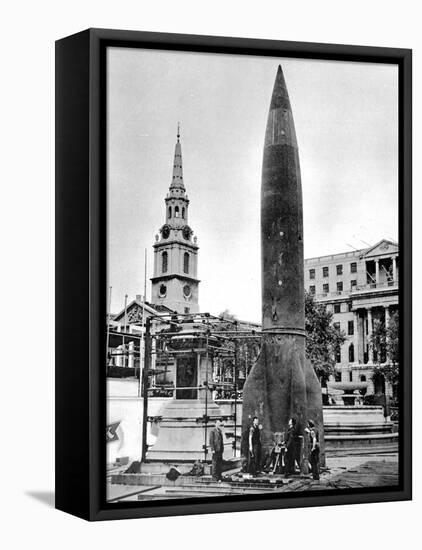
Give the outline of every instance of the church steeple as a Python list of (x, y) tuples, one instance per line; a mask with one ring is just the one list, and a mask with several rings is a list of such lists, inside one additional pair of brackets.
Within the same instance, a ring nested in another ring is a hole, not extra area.
[(177, 140), (175, 148), (174, 162), (173, 167), (173, 173), (172, 182), (170, 187), (170, 191), (173, 189), (185, 189), (183, 179), (182, 156), (181, 146), (180, 139), (180, 123), (178, 123), (177, 134)]
[(161, 228), (154, 245), (154, 275), (152, 279), (152, 303), (161, 304), (181, 313), (193, 313), (198, 311), (198, 288), (197, 269), (198, 249), (197, 240), (188, 224), (188, 213), (189, 201), (183, 181), (182, 156), (180, 137), (180, 124), (178, 124), (171, 183), (165, 199), (166, 208), (165, 223)]

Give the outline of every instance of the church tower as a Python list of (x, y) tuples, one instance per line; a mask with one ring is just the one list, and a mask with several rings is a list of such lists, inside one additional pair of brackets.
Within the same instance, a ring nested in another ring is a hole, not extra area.
[(188, 223), (189, 201), (183, 181), (182, 158), (180, 138), (180, 127), (178, 127), (173, 167), (173, 177), (165, 201), (166, 208), (165, 223), (160, 230), (160, 235), (156, 235), (154, 247), (154, 275), (152, 279), (152, 304), (163, 305), (179, 313), (195, 313), (199, 312), (198, 299), (198, 290), (197, 267), (198, 251), (197, 238), (193, 236), (193, 232)]

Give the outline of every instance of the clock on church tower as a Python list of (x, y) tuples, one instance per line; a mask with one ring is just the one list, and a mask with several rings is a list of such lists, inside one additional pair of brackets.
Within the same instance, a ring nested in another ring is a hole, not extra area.
[(198, 287), (200, 282), (197, 278), (197, 269), (198, 251), (197, 238), (193, 236), (193, 232), (188, 223), (188, 215), (189, 201), (183, 181), (182, 158), (179, 126), (178, 129), (174, 157), (172, 181), (165, 199), (165, 223), (160, 229), (154, 244), (154, 274), (152, 278), (152, 304), (163, 305), (179, 313), (195, 313), (199, 312), (198, 299)]

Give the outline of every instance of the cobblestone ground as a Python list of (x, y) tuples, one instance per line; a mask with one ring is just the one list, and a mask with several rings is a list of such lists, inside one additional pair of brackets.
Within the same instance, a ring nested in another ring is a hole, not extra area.
[(254, 479), (242, 477), (237, 470), (227, 472), (222, 484), (214, 483), (209, 475), (199, 478), (191, 478), (189, 487), (177, 487), (170, 484), (150, 486), (132, 485), (107, 485), (108, 498), (112, 501), (132, 501), (226, 495), (253, 492), (269, 492), (286, 493), (293, 492), (360, 488), (393, 486), (398, 485), (398, 453), (393, 454), (369, 455), (327, 458), (327, 467), (321, 473), (320, 480), (313, 480), (310, 476), (302, 477), (297, 474), (286, 480), (283, 475), (273, 475), (263, 474)]
[(296, 478), (288, 485), (282, 488), (282, 492), (316, 490), (337, 489), (371, 487), (393, 486), (398, 485), (398, 453), (387, 455), (362, 456), (340, 457), (335, 457), (327, 459), (327, 470), (322, 472), (321, 478), (318, 482), (308, 478)]

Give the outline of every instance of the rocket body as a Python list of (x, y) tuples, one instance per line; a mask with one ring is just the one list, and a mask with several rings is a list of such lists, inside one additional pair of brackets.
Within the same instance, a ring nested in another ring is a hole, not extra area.
[(286, 430), (289, 418), (296, 418), (298, 434), (302, 434), (307, 419), (312, 419), (322, 431), (322, 403), (320, 386), (312, 367), (305, 357), (304, 265), (303, 248), (303, 211), (301, 178), (298, 148), (291, 106), (282, 70), (279, 66), (275, 82), (268, 115), (264, 146), (261, 191), (262, 330), (263, 334), (261, 352), (245, 384), (243, 398), (243, 427), (247, 426), (256, 415), (263, 427), (262, 437), (264, 449), (271, 447), (275, 432), (282, 432)]

